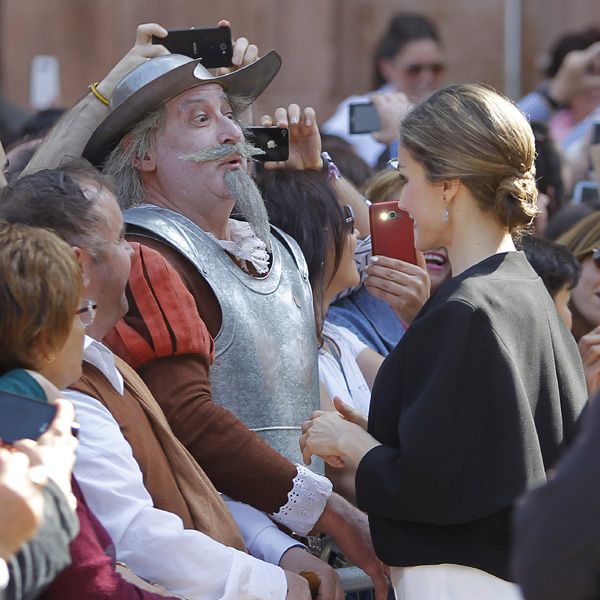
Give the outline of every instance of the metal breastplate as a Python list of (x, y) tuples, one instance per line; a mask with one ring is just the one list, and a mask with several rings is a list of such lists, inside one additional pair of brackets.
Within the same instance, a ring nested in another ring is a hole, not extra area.
[(150, 205), (144, 205), (124, 212), (125, 222), (143, 234), (167, 243), (188, 259), (212, 288), (222, 311), (222, 326), (215, 340), (215, 359), (210, 371), (213, 400), (228, 409), (250, 428), (260, 434), (266, 442), (293, 462), (302, 462), (298, 442), (302, 423), (319, 405), (317, 347), (312, 297), (305, 260), (295, 241), (276, 229), (272, 235), (272, 265), (268, 274), (261, 278), (252, 277), (240, 269), (214, 239), (184, 216), (170, 210)]

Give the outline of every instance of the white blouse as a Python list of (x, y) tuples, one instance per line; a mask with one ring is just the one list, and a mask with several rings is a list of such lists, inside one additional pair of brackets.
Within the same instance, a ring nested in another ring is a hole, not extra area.
[(326, 389), (331, 400), (335, 396), (341, 397), (342, 401), (364, 414), (368, 416), (371, 392), (357, 362), (358, 357), (367, 347), (354, 333), (344, 327), (325, 321), (323, 328), (323, 335), (333, 340), (339, 349), (341, 365), (333, 354), (326, 350), (327, 344), (319, 350), (318, 362), (319, 366), (319, 378), (321, 383)]

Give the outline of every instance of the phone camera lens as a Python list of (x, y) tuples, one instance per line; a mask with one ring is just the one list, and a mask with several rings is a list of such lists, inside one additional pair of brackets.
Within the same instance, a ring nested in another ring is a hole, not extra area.
[(392, 210), (392, 211), (389, 212), (388, 217), (389, 220), (395, 220), (397, 217), (397, 212)]
[(220, 49), (223, 53), (224, 52), (227, 50), (227, 44), (223, 42), (223, 43), (220, 44)]

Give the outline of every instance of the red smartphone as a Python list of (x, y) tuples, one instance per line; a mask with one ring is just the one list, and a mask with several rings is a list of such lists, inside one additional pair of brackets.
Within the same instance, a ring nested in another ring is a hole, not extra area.
[(371, 204), (369, 208), (370, 228), (373, 255), (381, 255), (411, 263), (416, 265), (416, 254), (414, 242), (414, 223), (407, 212), (398, 208), (398, 201), (389, 201)]

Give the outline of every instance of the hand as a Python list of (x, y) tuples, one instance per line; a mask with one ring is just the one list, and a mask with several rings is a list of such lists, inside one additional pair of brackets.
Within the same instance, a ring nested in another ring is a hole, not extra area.
[[(358, 426), (345, 420), (338, 411), (321, 411), (313, 411), (311, 418), (302, 425), (302, 435), (300, 439), (300, 446), (305, 464), (310, 465), (312, 455), (316, 454), (326, 459), (343, 456), (344, 452), (340, 447), (340, 438), (345, 434), (352, 435)], [(335, 460), (327, 460), (328, 464), (337, 468), (343, 466), (343, 462)]]
[(268, 126), (289, 127), (289, 157), (287, 161), (270, 161), (263, 163), (266, 169), (281, 169), (285, 168), (301, 170), (306, 169), (320, 170), (324, 166), (321, 157), (321, 139), (316, 120), (314, 108), (306, 107), (303, 111), (298, 104), (290, 104), (287, 109), (282, 107), (276, 109), (274, 116), (264, 115), (261, 119), (261, 125)]
[(75, 413), (73, 406), (68, 400), (58, 399), (56, 403), (58, 410), (55, 418), (48, 429), (37, 441), (29, 440), (20, 440), (13, 445), (15, 449), (27, 455), (32, 467), (42, 467), (45, 472), (59, 487), (69, 502), (74, 511), (76, 507), (76, 500), (71, 489), (71, 475), (75, 460), (75, 452), (78, 444), (77, 439), (71, 434), (71, 427), (74, 422)]
[(372, 133), (373, 138), (379, 142), (388, 145), (398, 139), (401, 121), (412, 105), (405, 94), (401, 92), (385, 92), (383, 93), (373, 94), (370, 99), (378, 113), (380, 121), (380, 129), (376, 132)]
[(578, 345), (581, 356), (585, 374), (589, 398), (592, 399), (596, 394), (600, 388), (600, 327), (597, 327), (580, 339)]
[(359, 425), (362, 429), (366, 431), (368, 426), (368, 420), (365, 415), (351, 407), (342, 401), (339, 397), (335, 396), (333, 402), (336, 409), (346, 421)]
[(152, 584), (137, 575), (127, 567), (121, 564), (117, 564), (115, 568), (116, 572), (126, 581), (134, 585), (139, 589), (150, 592), (156, 595), (172, 598), (183, 598), (176, 594), (157, 584)]
[(596, 42), (583, 51), (571, 51), (565, 57), (557, 73), (550, 83), (549, 88), (550, 96), (561, 104), (568, 104), (573, 95), (582, 92), (600, 89), (600, 42)]
[(118, 62), (104, 79), (98, 84), (98, 89), (105, 97), (110, 98), (117, 84), (122, 78), (136, 67), (144, 62), (148, 59), (167, 54), (170, 52), (161, 44), (152, 44), (152, 35), (163, 38), (167, 36), (167, 30), (155, 23), (146, 23), (138, 26), (136, 32), (135, 44), (129, 52)]
[(287, 580), (287, 586), (288, 588), (285, 600), (312, 600), (310, 591), (307, 580), (304, 578), (291, 572), (285, 571), (285, 575)]
[(45, 482), (43, 476), (39, 477), (39, 471), (32, 480), (29, 459), (27, 455), (17, 451), (13, 452), (4, 448), (0, 448), (0, 558), (7, 560), (27, 541), (34, 535), (43, 520), (44, 508), (44, 502), (42, 488)]
[(389, 304), (398, 318), (405, 324), (409, 325), (430, 296), (431, 285), (424, 258), (421, 252), (417, 252), (417, 266), (401, 260), (380, 256), (372, 257), (370, 266), (365, 270), (368, 276), (365, 280), (365, 286), (371, 294)]
[(343, 600), (344, 596), (340, 580), (334, 569), (322, 560), (314, 556), (303, 548), (299, 547), (292, 547), (286, 551), (280, 559), (279, 566), (287, 571), (298, 574), (302, 571), (307, 571), (315, 573), (318, 577), (320, 581), (319, 592), (316, 598), (319, 600)]
[[(240, 37), (233, 42), (232, 66), (228, 67), (222, 67), (218, 69), (218, 75), (223, 75), (232, 72), (248, 65), (256, 61), (259, 53), (257, 46), (249, 43), (248, 39), (244, 37)], [(226, 20), (222, 20), (218, 22), (218, 27), (230, 27), (230, 22)]]
[(324, 511), (315, 527), (319, 530), (331, 535), (342, 552), (352, 563), (361, 568), (371, 577), (375, 591), (376, 600), (387, 600), (388, 584), (386, 573), (387, 569), (377, 557), (373, 548), (367, 518), (365, 514), (360, 511), (338, 495), (334, 493), (329, 497)]

